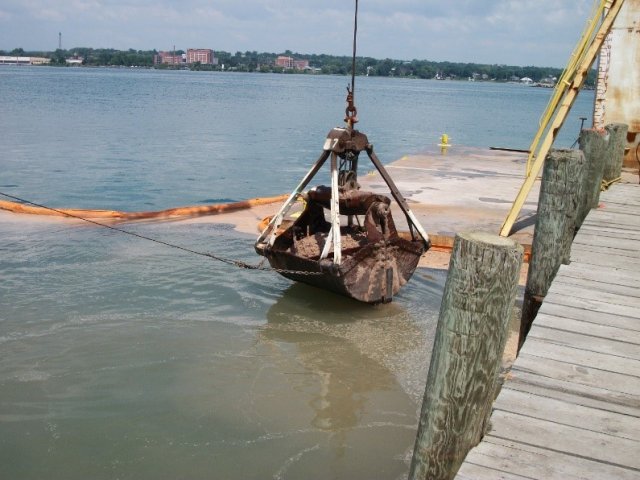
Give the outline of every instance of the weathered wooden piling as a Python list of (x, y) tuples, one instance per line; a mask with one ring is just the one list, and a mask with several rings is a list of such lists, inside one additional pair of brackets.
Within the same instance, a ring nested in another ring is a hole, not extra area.
[(496, 381), (507, 336), (508, 325), (512, 314), (524, 248), (513, 240), (486, 233), (459, 233), (455, 239), (442, 301), (409, 478), (413, 480), (441, 480), (453, 478), (469, 450), (479, 442), (484, 433), (494, 399)]
[(603, 130), (587, 129), (589, 130), (582, 130), (579, 137), (579, 147), (585, 157), (585, 174), (583, 178), (583, 191), (582, 200), (579, 205), (578, 215), (576, 221), (576, 229), (579, 229), (590, 210), (598, 206), (608, 141), (608, 137)]
[(566, 233), (562, 236), (562, 241), (559, 246), (561, 263), (566, 264), (570, 263), (571, 246), (577, 230), (577, 223), (580, 207), (584, 200), (583, 186), (586, 172), (585, 163), (585, 158), (583, 152), (579, 150), (573, 150), (559, 149), (554, 151), (553, 155), (567, 156), (567, 165), (565, 189), (565, 196), (562, 200), (565, 210)]
[(574, 235), (582, 182), (581, 172), (584, 168), (584, 154), (579, 150), (564, 150), (552, 150), (546, 157), (539, 197), (537, 216), (523, 304), (519, 345), (521, 347), (542, 302), (561, 264), (568, 263), (571, 245)]
[(621, 123), (613, 123), (604, 126), (609, 135), (607, 150), (605, 157), (605, 162), (603, 174), (603, 182), (609, 183), (621, 177), (621, 172), (624, 155), (624, 150), (626, 146), (626, 139), (629, 125)]

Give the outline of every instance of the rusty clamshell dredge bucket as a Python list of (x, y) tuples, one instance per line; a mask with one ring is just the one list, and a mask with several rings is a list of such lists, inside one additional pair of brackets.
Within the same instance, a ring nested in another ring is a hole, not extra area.
[[(332, 129), (327, 136), (322, 154), (261, 234), (255, 244), (256, 253), (266, 257), (272, 267), (289, 279), (305, 283), (372, 304), (390, 302), (404, 284), (408, 282), (416, 268), (420, 257), (429, 247), (429, 239), (373, 150), (365, 134), (349, 127)], [(358, 158), (361, 151), (366, 153), (386, 183), (393, 197), (405, 215), (411, 235), (410, 241), (398, 235), (390, 210), (391, 201), (388, 197), (370, 192), (361, 191), (357, 179)], [(302, 192), (330, 157), (331, 186), (318, 186), (304, 193)], [(304, 210), (292, 224), (282, 229), (284, 218), (299, 198), (303, 198), (305, 202)]]

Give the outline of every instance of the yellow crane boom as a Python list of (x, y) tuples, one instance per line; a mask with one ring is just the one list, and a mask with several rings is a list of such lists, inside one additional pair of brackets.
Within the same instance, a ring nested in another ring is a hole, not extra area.
[[(508, 236), (541, 169), (545, 158), (566, 118), (589, 71), (625, 0), (597, 0), (594, 6), (594, 12), (569, 60), (566, 68), (557, 83), (552, 96), (541, 119), (539, 128), (532, 142), (526, 168), (526, 178), (506, 218), (500, 231), (501, 236)], [(540, 139), (545, 136), (539, 147)]]

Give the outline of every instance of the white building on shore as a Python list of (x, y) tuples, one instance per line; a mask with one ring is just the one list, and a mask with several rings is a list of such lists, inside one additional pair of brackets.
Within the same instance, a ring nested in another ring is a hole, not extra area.
[(4, 64), (9, 65), (38, 65), (47, 64), (51, 61), (49, 58), (41, 57), (15, 56), (0, 56), (0, 65)]

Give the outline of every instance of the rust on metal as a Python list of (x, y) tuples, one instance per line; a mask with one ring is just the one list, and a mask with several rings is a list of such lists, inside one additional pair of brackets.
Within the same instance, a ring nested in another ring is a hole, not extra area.
[(621, 8), (609, 34), (605, 40), (599, 57), (593, 120), (596, 127), (603, 127), (607, 124), (614, 123), (624, 123), (628, 125), (629, 129), (623, 162), (626, 167), (638, 168), (640, 161), (640, 136), (634, 135), (640, 132), (640, 97), (636, 94), (640, 89), (640, 77), (636, 74), (638, 61), (640, 57), (640, 1), (625, 1)]
[[(337, 186), (317, 186), (304, 192), (296, 190), (293, 194), (304, 200), (304, 209), (292, 223), (283, 220), (293, 202), (289, 200), (273, 218), (269, 219), (255, 245), (256, 252), (266, 257), (272, 267), (289, 279), (309, 284), (368, 303), (388, 303), (409, 280), (414, 272), (421, 256), (430, 246), (428, 237), (411, 212), (405, 200), (374, 153), (366, 135), (351, 128), (334, 128), (328, 133), (325, 143), (325, 151), (335, 155), (339, 161), (332, 162), (332, 176), (338, 178)], [(393, 196), (406, 217), (410, 230), (406, 236), (398, 234), (390, 207), (392, 200), (384, 195), (360, 190), (357, 177), (359, 155), (363, 150), (381, 173)], [(319, 170), (314, 167), (311, 177)], [(337, 215), (329, 213), (334, 211), (337, 204)], [(310, 178), (302, 182), (305, 186)]]
[[(430, 246), (428, 237), (376, 155), (366, 136), (353, 128), (358, 121), (354, 98), (355, 89), (358, 0), (355, 5), (351, 83), (347, 88), (345, 118), (346, 128), (334, 128), (328, 134), (324, 143), (323, 152), (277, 213), (268, 223), (255, 243), (255, 252), (267, 258), (271, 266), (285, 277), (332, 291), (368, 303), (387, 303), (411, 277), (421, 256)], [(363, 150), (379, 172), (406, 218), (410, 233), (410, 239), (402, 238), (397, 232), (390, 208), (391, 201), (387, 196), (361, 191), (357, 178), (359, 155)], [(304, 193), (307, 186), (330, 157), (330, 186), (316, 186)], [(304, 209), (292, 224), (285, 226), (285, 216), (300, 196), (306, 201)]]
[(351, 127), (358, 122), (357, 115), (357, 108), (355, 107), (353, 90), (347, 87), (347, 106), (345, 110), (345, 117), (344, 121)]

